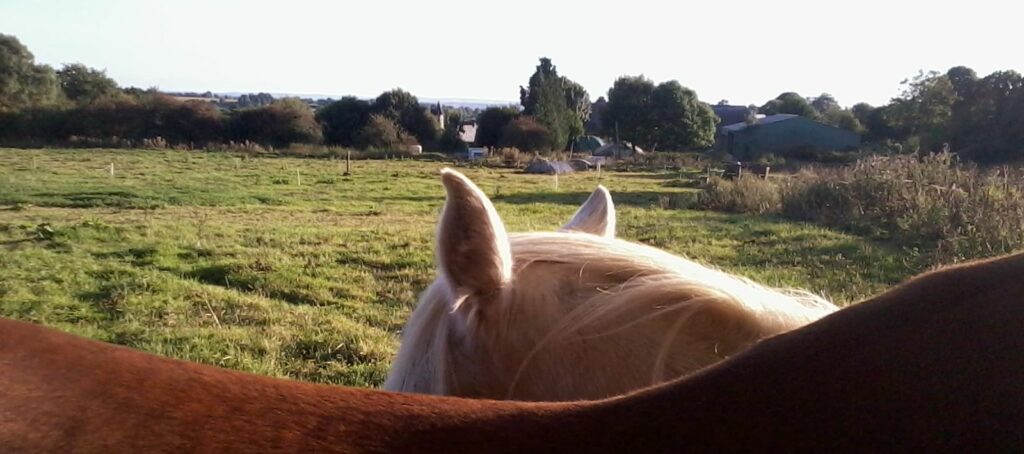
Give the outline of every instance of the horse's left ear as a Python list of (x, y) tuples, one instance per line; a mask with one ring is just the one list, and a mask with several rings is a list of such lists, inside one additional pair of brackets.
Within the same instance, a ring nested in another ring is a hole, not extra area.
[(616, 226), (616, 215), (610, 192), (600, 184), (573, 216), (569, 223), (562, 227), (562, 231), (579, 231), (609, 238), (614, 238)]
[(458, 172), (447, 168), (440, 171), (447, 196), (437, 231), (437, 256), (439, 267), (453, 287), (454, 291), (462, 296), (473, 294), (484, 297), (494, 295), (512, 278), (512, 261), (509, 242), (505, 228), (493, 205), (483, 192), (467, 178)]

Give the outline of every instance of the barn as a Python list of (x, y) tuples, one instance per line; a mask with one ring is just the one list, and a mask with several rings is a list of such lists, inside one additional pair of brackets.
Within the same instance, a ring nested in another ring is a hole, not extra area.
[(809, 150), (846, 150), (860, 147), (860, 135), (856, 133), (828, 125), (800, 116), (788, 114), (777, 114), (758, 119), (757, 123), (737, 123), (722, 127), (715, 147), (727, 152), (737, 159), (746, 160), (766, 154), (783, 154), (787, 152)]

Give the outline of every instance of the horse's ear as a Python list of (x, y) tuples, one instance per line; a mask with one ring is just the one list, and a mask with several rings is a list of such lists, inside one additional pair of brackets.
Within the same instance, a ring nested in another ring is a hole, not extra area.
[(600, 184), (573, 216), (569, 223), (562, 227), (562, 231), (578, 231), (610, 238), (615, 237), (616, 215), (610, 192)]
[(446, 192), (446, 201), (438, 227), (436, 240), (438, 267), (452, 285), (455, 292), (464, 296), (471, 294), (482, 296), (494, 295), (511, 277), (512, 262), (508, 237), (502, 222), (490, 201), (477, 186), (459, 172), (446, 168), (441, 171), (441, 176)]

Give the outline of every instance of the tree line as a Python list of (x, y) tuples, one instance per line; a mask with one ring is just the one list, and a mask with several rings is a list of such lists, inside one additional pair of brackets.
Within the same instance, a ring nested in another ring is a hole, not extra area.
[[(581, 134), (595, 134), (651, 150), (705, 150), (713, 146), (719, 120), (710, 105), (700, 100), (697, 93), (674, 80), (657, 83), (643, 76), (620, 76), (604, 96), (593, 102), (584, 87), (560, 73), (550, 59), (542, 57), (525, 85), (520, 87), (519, 106), (497, 106), (478, 111), (448, 108), (434, 113), (409, 92), (396, 88), (369, 100), (348, 96), (315, 110), (299, 99), (275, 99), (266, 93), (241, 97), (238, 109), (226, 113), (203, 101), (183, 101), (149, 90), (120, 86), (103, 72), (78, 63), (65, 65), (59, 70), (35, 63), (33, 55), (15, 37), (0, 34), (0, 140), (6, 143), (61, 144), (78, 138), (138, 141), (158, 137), (172, 144), (201, 145), (231, 141), (250, 142), (279, 147), (295, 143), (317, 143), (367, 149), (396, 149), (418, 144), (425, 148), (444, 151), (465, 150), (460, 133), (467, 120), (476, 121), (475, 145), (485, 147), (514, 147), (524, 151), (566, 150)], [(960, 66), (944, 72), (921, 73), (903, 82), (904, 91), (886, 105), (875, 107), (862, 102), (845, 109), (827, 92), (808, 99), (795, 92), (783, 93), (760, 106), (749, 105), (747, 122), (756, 123), (757, 115), (794, 114), (859, 133), (869, 145), (904, 151), (952, 149), (968, 159), (987, 162), (1019, 159), (1024, 151), (1024, 78), (1016, 71), (998, 71), (981, 78), (972, 69)]]
[[(426, 148), (447, 151), (465, 150), (460, 133), (466, 119), (477, 121), (476, 145), (486, 147), (514, 147), (524, 151), (564, 150), (583, 132), (590, 121), (592, 104), (588, 93), (581, 85), (560, 74), (549, 58), (542, 58), (525, 86), (520, 87), (520, 106), (493, 107), (480, 112), (452, 109), (433, 113), (412, 94), (401, 89), (390, 90), (369, 101), (349, 96), (313, 110), (299, 99), (274, 99), (269, 94), (248, 95), (239, 99), (237, 111), (224, 112), (204, 101), (182, 101), (153, 89), (123, 88), (103, 72), (78, 63), (65, 65), (59, 70), (35, 63), (33, 55), (13, 36), (0, 35), (0, 61), (5, 69), (0, 72), (0, 139), (7, 143), (60, 144), (79, 139), (117, 139), (136, 143), (157, 137), (173, 145), (199, 146), (230, 141), (249, 142), (279, 147), (295, 143), (318, 143), (366, 149), (394, 149), (420, 144)], [(625, 138), (641, 146), (696, 147), (710, 145), (714, 115), (697, 101), (696, 94), (674, 82), (659, 85), (650, 105), (637, 104), (621, 96), (612, 96), (610, 113), (621, 107)], [(649, 119), (663, 124), (634, 136), (631, 126)], [(647, 107), (659, 111), (654, 116), (639, 111)], [(438, 121), (443, 112), (444, 125)]]
[(618, 79), (609, 91), (607, 102), (603, 97), (593, 104), (588, 93), (581, 85), (559, 74), (549, 58), (541, 58), (527, 85), (520, 88), (521, 110), (511, 107), (491, 107), (480, 113), (477, 119), (477, 144), (486, 147), (513, 147), (526, 151), (563, 150), (568, 148), (574, 139), (585, 133), (620, 138), (642, 148), (675, 150), (706, 149), (713, 144), (717, 118), (709, 106), (699, 101), (697, 94), (674, 80), (657, 84), (642, 76), (625, 76)]
[(14, 37), (0, 34), (0, 139), (9, 144), (62, 144), (81, 139), (107, 140), (114, 139), (135, 143), (158, 137), (169, 144), (197, 146), (234, 141), (281, 147), (294, 143), (323, 143), (366, 148), (396, 149), (406, 145), (435, 143), (441, 133), (435, 118), (413, 95), (400, 89), (385, 92), (371, 102), (348, 97), (328, 105), (315, 113), (305, 102), (295, 98), (276, 99), (265, 93), (240, 97), (238, 111), (224, 112), (205, 101), (183, 101), (160, 93), (154, 89), (144, 90), (132, 87), (121, 87), (103, 72), (78, 63), (64, 65), (58, 70), (35, 63), (32, 53)]

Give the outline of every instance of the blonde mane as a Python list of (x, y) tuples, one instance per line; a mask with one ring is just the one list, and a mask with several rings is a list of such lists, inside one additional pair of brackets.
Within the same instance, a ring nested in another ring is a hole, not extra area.
[[(439, 278), (425, 292), (404, 330), (401, 348), (384, 387), (390, 390), (520, 400), (572, 400), (608, 397), (687, 375), (741, 351), (760, 340), (804, 325), (836, 310), (833, 304), (806, 291), (787, 289), (772, 289), (654, 248), (614, 238), (606, 230), (600, 235), (576, 231), (508, 234), (504, 239), (508, 247), (510, 272), (496, 291), (488, 292), (465, 291), (465, 285), (451, 282), (451, 271), (442, 266)], [(609, 197), (610, 221), (599, 225), (615, 225)], [(588, 212), (589, 200), (579, 212)], [(444, 262), (443, 251), (439, 250), (439, 261)]]

